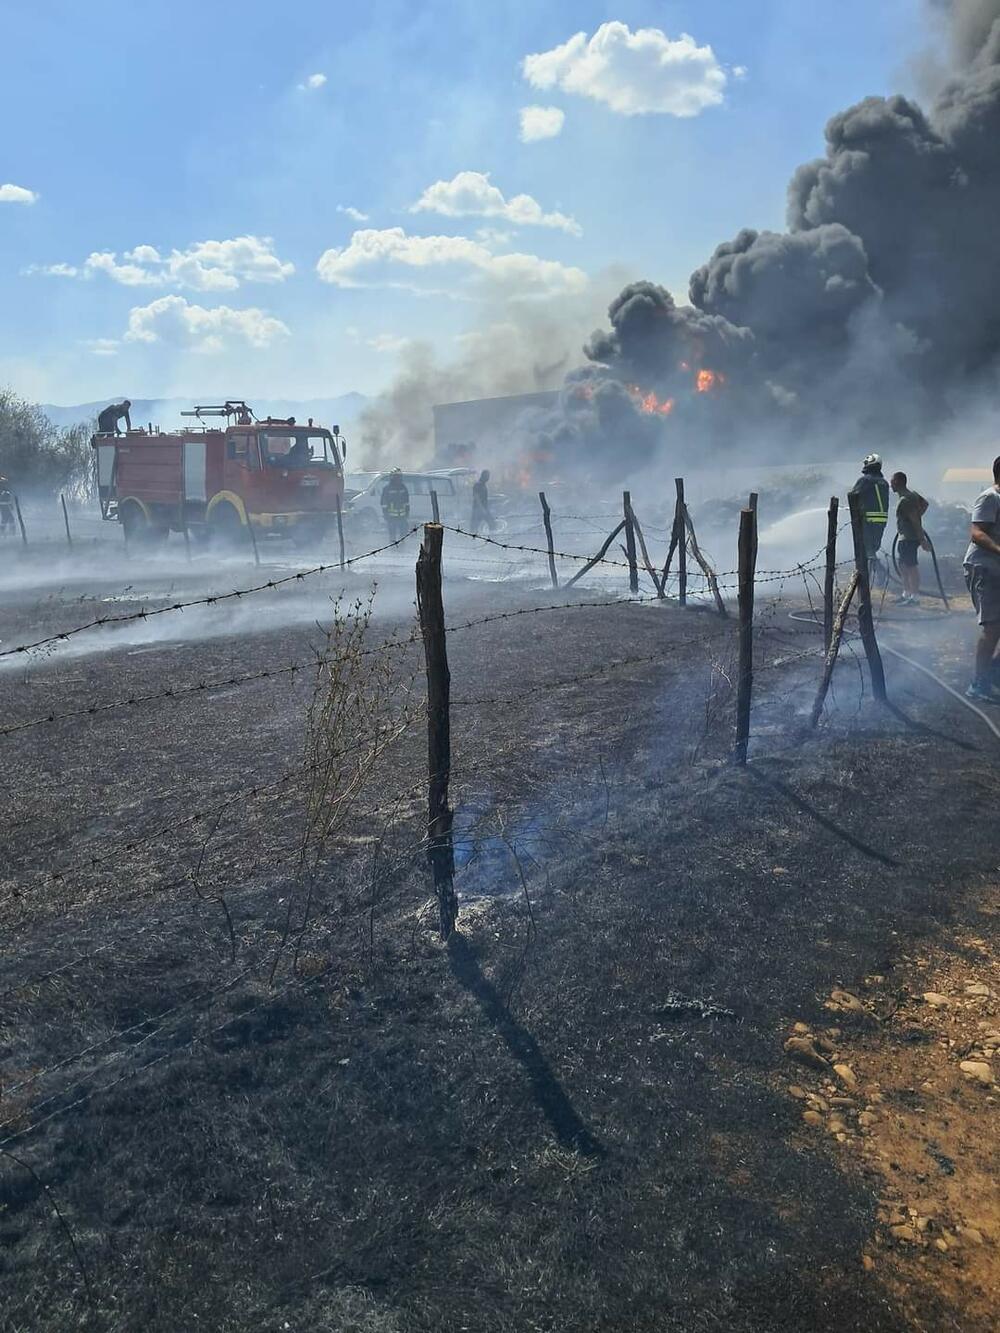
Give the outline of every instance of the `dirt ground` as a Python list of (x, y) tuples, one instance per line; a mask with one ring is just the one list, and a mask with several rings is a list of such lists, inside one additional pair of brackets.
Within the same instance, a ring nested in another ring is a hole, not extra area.
[[(391, 712), (399, 734), (361, 774), (308, 885), (301, 870), (308, 708), (337, 580), (261, 594), (210, 632), (186, 611), (139, 623), (98, 651), (57, 651), (0, 675), (4, 725), (0, 756), (9, 827), (2, 872), (0, 1008), (0, 1327), (125, 1329), (550, 1330), (984, 1330), (994, 1328), (1000, 1222), (996, 1210), (997, 867), (992, 822), (1000, 741), (929, 679), (887, 656), (891, 708), (874, 705), (850, 644), (820, 731), (805, 724), (819, 669), (801, 584), (773, 588), (760, 606), (751, 764), (731, 766), (735, 626), (702, 609), (612, 600), (604, 590), (450, 578), (445, 587), (452, 685), (459, 938), (439, 944), (421, 834), (426, 758), (409, 576), (395, 565), (382, 570), (368, 646), (394, 639)], [(109, 586), (10, 596), (0, 616), (0, 648), (73, 627), (99, 606), (157, 606), (149, 587)], [(887, 613), (879, 634), (963, 687), (972, 625), (961, 606), (954, 615)], [(367, 575), (348, 584), (364, 600)]]

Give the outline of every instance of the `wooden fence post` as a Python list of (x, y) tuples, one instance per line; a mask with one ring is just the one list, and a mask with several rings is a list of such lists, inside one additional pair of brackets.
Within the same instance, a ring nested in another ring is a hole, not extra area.
[(67, 543), (69, 548), (72, 549), (73, 545), (67, 508), (64, 494), (60, 492), (60, 499), (64, 521)]
[(827, 653), (830, 648), (833, 634), (834, 614), (834, 592), (839, 504), (839, 497), (832, 496), (829, 504), (824, 591), (824, 646)]
[(341, 570), (345, 569), (345, 550), (343, 526), (342, 501), (340, 494), (336, 495), (336, 515), (339, 546), (339, 561)]
[(431, 488), (430, 495), (432, 510), (432, 521), (436, 524), (440, 524), (440, 516), (438, 496), (436, 490)]
[(255, 566), (259, 567), (260, 563), (260, 559), (254, 526), (249, 510), (246, 511), (247, 522), (247, 526), (251, 542), (253, 553)]
[(749, 738), (753, 675), (753, 636), (754, 586), (756, 555), (756, 513), (749, 508), (741, 510), (739, 534), (738, 582), (739, 628), (739, 666), (737, 700), (735, 762), (740, 765), (746, 765)]
[(859, 628), (870, 671), (874, 697), (880, 702), (886, 701), (886, 692), (884, 670), (876, 638), (872, 611), (868, 556), (865, 550), (861, 498), (857, 493), (850, 493), (849, 498), (856, 571), (858, 575), (858, 591), (859, 595), (858, 612)]
[(552, 588), (558, 588), (558, 579), (554, 557), (554, 541), (551, 520), (551, 512), (544, 491), (539, 491), (539, 497), (543, 514), (543, 520), (547, 543), (549, 569)]
[(625, 523), (623, 519), (615, 528), (602, 545), (598, 553), (585, 564), (565, 585), (567, 589), (572, 586), (592, 568), (602, 561), (611, 545), (625, 527)]
[(690, 541), (692, 555), (702, 570), (710, 591), (714, 598), (718, 612), (723, 618), (727, 618), (727, 611), (719, 589), (717, 575), (702, 554), (698, 544), (694, 527), (690, 515), (685, 506), (684, 514), (687, 533)]
[(679, 478), (675, 480), (676, 494), (676, 511), (675, 522), (677, 529), (678, 551), (678, 601), (681, 606), (686, 606), (687, 586), (687, 565), (686, 561), (687, 549), (686, 522), (687, 512), (686, 508), (684, 482), (683, 478)]
[(454, 886), (453, 815), (448, 802), (450, 774), (450, 675), (448, 663), (442, 592), (442, 557), (443, 529), (440, 525), (426, 524), (416, 567), (417, 604), (425, 652), (427, 684), (428, 748), (428, 857), (439, 907), (439, 927), (441, 938), (446, 941), (454, 930), (458, 909)]
[(629, 586), (630, 594), (636, 595), (639, 589), (635, 534), (631, 506), (630, 492), (623, 491), (623, 512), (625, 527), (626, 556), (629, 568)]
[(15, 509), (20, 531), (23, 546), (27, 547), (28, 543), (25, 526), (18, 497), (15, 492), (14, 499)]
[(818, 723), (837, 659), (847, 614), (859, 582), (859, 576), (855, 569), (832, 625), (822, 677), (813, 706), (810, 722), (812, 727), (816, 727)]
[(659, 579), (652, 565), (639, 520), (630, 504), (630, 512), (635, 533), (643, 559), (644, 565), (653, 583), (658, 598), (663, 599), (665, 595)]

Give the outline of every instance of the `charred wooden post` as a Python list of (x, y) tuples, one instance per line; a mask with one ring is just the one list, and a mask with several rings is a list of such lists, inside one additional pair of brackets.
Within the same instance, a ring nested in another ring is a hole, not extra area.
[(812, 727), (816, 727), (818, 723), (829, 687), (838, 655), (846, 619), (850, 605), (859, 584), (859, 576), (856, 569), (832, 623), (822, 678), (814, 702), (810, 722)]
[(633, 508), (631, 512), (633, 525), (643, 559), (644, 565), (654, 585), (658, 598), (663, 599), (665, 595), (659, 579), (652, 565), (640, 523)]
[(440, 516), (438, 496), (436, 490), (431, 489), (430, 493), (430, 497), (432, 509), (432, 521), (436, 524), (440, 524)]
[(339, 493), (336, 497), (336, 514), (339, 549), (339, 562), (341, 571), (345, 568), (345, 549), (343, 525), (342, 500)]
[(684, 482), (682, 478), (675, 478), (676, 496), (675, 509), (670, 543), (661, 579), (661, 587), (664, 593), (674, 553), (678, 551), (679, 558), (678, 569), (679, 587), (678, 598), (681, 605), (686, 605), (686, 539), (685, 520), (686, 508), (684, 500)]
[(592, 558), (566, 583), (565, 587), (570, 588), (592, 568), (602, 560), (613, 542), (623, 530), (626, 524), (623, 519), (608, 537), (596, 555)]
[(15, 510), (21, 536), (23, 546), (27, 547), (28, 541), (26, 534), (26, 530), (18, 497), (15, 493), (14, 500)]
[(861, 504), (861, 496), (851, 492), (849, 499), (856, 570), (858, 575), (858, 614), (859, 628), (869, 667), (874, 697), (880, 702), (886, 701), (886, 692), (884, 670), (877, 642), (872, 611), (868, 555), (865, 550)]
[(67, 542), (68, 548), (73, 549), (73, 544), (67, 507), (64, 494), (60, 492), (60, 499), (64, 521)]
[(551, 512), (544, 491), (539, 491), (539, 497), (543, 514), (543, 520), (546, 537), (549, 568), (551, 583), (553, 588), (558, 588), (558, 579), (554, 556), (554, 541), (551, 520)]
[(758, 526), (758, 508), (759, 494), (756, 492), (749, 492), (748, 506), (754, 515), (754, 560), (756, 563)]
[(631, 505), (630, 492), (623, 491), (623, 510), (626, 554), (629, 570), (629, 590), (632, 595), (638, 594), (639, 588), (635, 533)]
[(694, 525), (685, 506), (685, 518), (687, 535), (690, 541), (692, 555), (700, 567), (706, 579), (707, 584), (714, 598), (718, 612), (724, 619), (729, 617), (720, 591), (716, 574), (700, 551), (697, 540)]
[(825, 563), (824, 598), (824, 647), (828, 653), (832, 642), (834, 618), (834, 593), (839, 505), (839, 497), (833, 496), (830, 500), (828, 515), (828, 524)]
[(738, 570), (739, 640), (739, 657), (736, 724), (736, 741), (733, 760), (740, 765), (746, 765), (749, 738), (753, 675), (753, 636), (754, 586), (756, 555), (756, 513), (747, 507), (740, 513)]
[(439, 908), (439, 926), (441, 938), (447, 940), (454, 930), (458, 909), (454, 886), (453, 815), (449, 806), (450, 756), (450, 675), (448, 663), (442, 592), (442, 559), (443, 527), (426, 523), (416, 567), (417, 604), (425, 652), (427, 687), (428, 747), (428, 857)]

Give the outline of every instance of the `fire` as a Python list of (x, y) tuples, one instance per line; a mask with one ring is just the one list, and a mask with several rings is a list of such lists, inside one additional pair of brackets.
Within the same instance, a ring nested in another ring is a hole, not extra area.
[(670, 415), (674, 407), (674, 399), (668, 398), (660, 401), (652, 391), (642, 396), (640, 403), (641, 411), (646, 414), (657, 414), (665, 416)]
[(704, 367), (697, 372), (695, 384), (696, 392), (701, 393), (705, 393), (724, 383), (724, 376), (720, 373)]

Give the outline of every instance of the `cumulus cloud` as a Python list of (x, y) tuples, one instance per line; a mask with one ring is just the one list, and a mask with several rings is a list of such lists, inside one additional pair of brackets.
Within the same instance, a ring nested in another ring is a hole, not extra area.
[(217, 352), (234, 343), (265, 349), (291, 332), (283, 322), (256, 308), (238, 310), (225, 306), (208, 308), (188, 303), (185, 298), (169, 294), (152, 301), (149, 305), (131, 308), (124, 341), (147, 344), (162, 343), (199, 352)]
[(683, 33), (675, 41), (660, 29), (648, 28), (631, 31), (625, 23), (615, 21), (603, 23), (589, 39), (584, 31), (549, 51), (528, 55), (522, 63), (523, 76), (537, 89), (559, 88), (604, 103), (614, 111), (626, 115), (658, 113), (682, 117), (692, 117), (722, 101), (728, 78), (710, 46), (698, 46), (691, 36)]
[(493, 288), (499, 294), (512, 298), (561, 295), (582, 291), (587, 285), (587, 276), (581, 269), (542, 259), (535, 255), (516, 253), (497, 255), (481, 243), (462, 236), (414, 236), (397, 227), (382, 230), (370, 229), (355, 231), (347, 247), (327, 249), (316, 264), (321, 280), (340, 287), (359, 287), (375, 274), (396, 268), (419, 270), (449, 268), (463, 270), (482, 287)]
[(24, 205), (32, 205), (38, 200), (39, 195), (30, 189), (9, 183), (0, 184), (0, 203), (12, 203)]
[(298, 85), (300, 90), (305, 91), (317, 90), (323, 87), (327, 82), (327, 77), (324, 73), (318, 72), (310, 75), (306, 78), (304, 82)]
[(499, 188), (492, 184), (488, 173), (462, 171), (449, 181), (439, 181), (428, 187), (418, 201), (410, 207), (410, 212), (430, 212), (449, 217), (477, 216), (503, 218), (506, 222), (519, 226), (533, 225), (559, 229), (574, 235), (581, 235), (581, 229), (574, 219), (558, 212), (546, 213), (535, 199), (526, 194), (515, 195), (508, 200)]
[(520, 138), (524, 143), (534, 142), (555, 137), (560, 134), (564, 126), (565, 114), (560, 108), (550, 106), (531, 105), (521, 108), (519, 113), (520, 127)]
[(335, 210), (356, 222), (367, 222), (370, 216), (353, 206), (337, 205)]
[(89, 279), (101, 274), (124, 286), (172, 287), (203, 291), (235, 290), (244, 282), (276, 283), (283, 281), (294, 272), (294, 264), (282, 262), (273, 250), (273, 240), (268, 237), (244, 236), (228, 240), (197, 242), (185, 250), (175, 249), (164, 255), (151, 245), (140, 245), (120, 256), (114, 251), (92, 252), (81, 266), (62, 263), (30, 267), (26, 272), (60, 277)]

